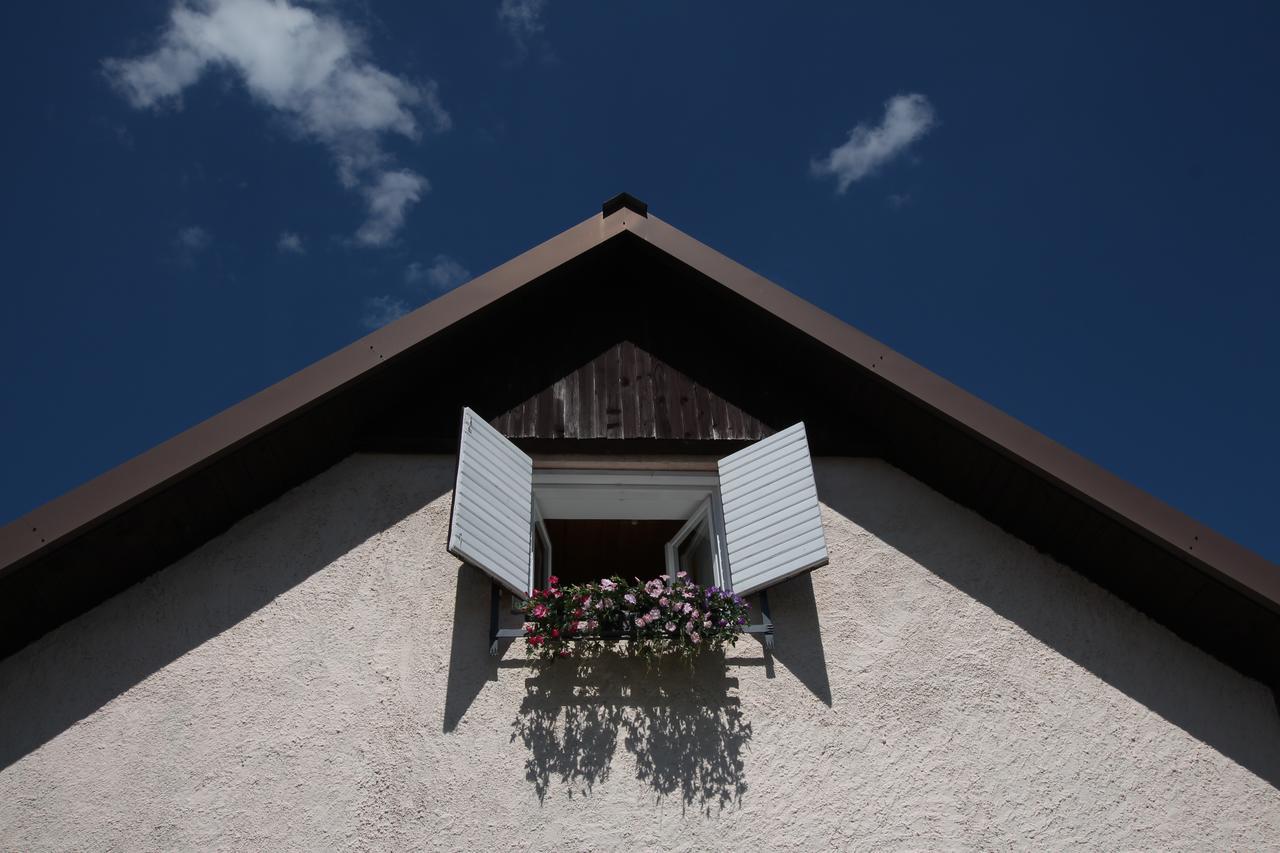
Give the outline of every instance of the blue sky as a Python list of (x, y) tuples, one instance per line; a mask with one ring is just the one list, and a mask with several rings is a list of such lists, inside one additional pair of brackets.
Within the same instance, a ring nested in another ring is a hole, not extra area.
[(8, 4), (0, 32), (0, 60), (12, 87), (0, 149), (8, 166), (0, 208), (5, 267), (0, 353), (4, 367), (0, 520), (6, 522), (363, 335), (369, 329), (591, 215), (605, 198), (626, 189), (648, 202), (654, 213), (1262, 554), (1280, 561), (1277, 375), (1280, 371), (1280, 126), (1277, 4), (850, 4), (473, 2), (457, 3), (249, 0), (122, 3)]

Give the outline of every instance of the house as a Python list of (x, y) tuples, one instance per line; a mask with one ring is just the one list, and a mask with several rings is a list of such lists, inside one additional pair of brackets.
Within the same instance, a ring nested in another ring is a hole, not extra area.
[[(0, 846), (9, 849), (506, 849), (1081, 847), (1257, 849), (1280, 846), (1280, 569), (666, 224), (625, 194), (579, 225), (0, 530)], [(511, 600), (547, 582), (545, 563), (578, 577), (666, 572), (671, 551), (710, 580), (751, 593), (754, 633), (690, 665), (607, 654), (542, 664), (526, 658)]]

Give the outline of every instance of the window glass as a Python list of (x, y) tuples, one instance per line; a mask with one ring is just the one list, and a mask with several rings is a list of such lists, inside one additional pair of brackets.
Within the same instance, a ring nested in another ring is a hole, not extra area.
[(690, 580), (702, 586), (714, 586), (714, 567), (712, 547), (708, 518), (704, 516), (703, 520), (676, 547), (678, 568), (688, 573)]

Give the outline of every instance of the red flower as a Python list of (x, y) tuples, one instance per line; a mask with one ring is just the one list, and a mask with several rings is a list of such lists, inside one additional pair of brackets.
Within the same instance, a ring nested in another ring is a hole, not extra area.
[(548, 582), (549, 586), (556, 586), (559, 582), (558, 577), (553, 575), (548, 578)]
[(560, 637), (560, 633), (558, 629), (552, 628), (551, 632), (551, 637), (556, 638)]

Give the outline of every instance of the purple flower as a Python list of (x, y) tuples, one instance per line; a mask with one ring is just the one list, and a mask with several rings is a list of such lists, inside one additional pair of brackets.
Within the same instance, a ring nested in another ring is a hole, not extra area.
[(630, 604), (635, 605), (637, 602), (635, 595), (631, 593), (626, 593), (624, 596), (624, 600)]
[(645, 583), (644, 587), (647, 594), (655, 598), (661, 595), (664, 591), (664, 585), (661, 578), (656, 578)]
[(665, 626), (666, 630), (669, 632), (674, 632), (676, 629), (676, 625), (673, 621), (668, 621)]
[(617, 584), (609, 579), (601, 579), (600, 584), (601, 590), (608, 591), (616, 590)]

